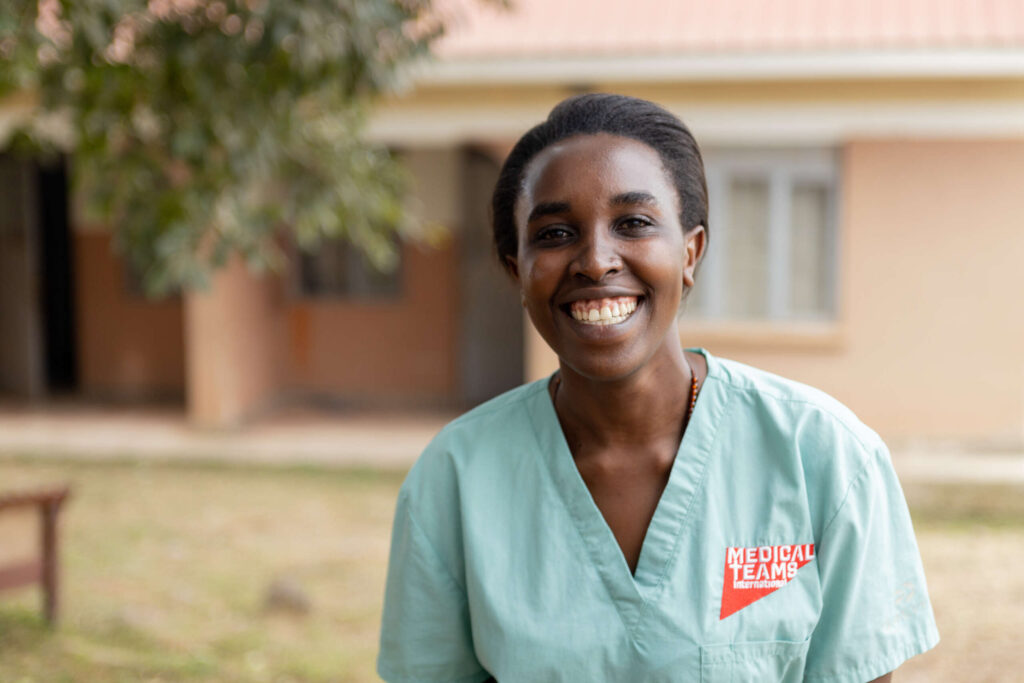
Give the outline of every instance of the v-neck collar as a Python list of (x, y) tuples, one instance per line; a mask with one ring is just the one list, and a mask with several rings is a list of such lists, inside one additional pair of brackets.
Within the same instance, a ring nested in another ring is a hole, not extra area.
[(679, 543), (698, 490), (701, 485), (716, 433), (726, 406), (728, 394), (723, 390), (718, 362), (705, 349), (687, 349), (704, 355), (707, 365), (707, 373), (671, 469), (668, 481), (661, 495), (643, 541), (635, 573), (631, 573), (620, 547), (579, 472), (567, 443), (545, 382), (535, 401), (530, 402), (531, 419), (542, 457), (546, 462), (555, 485), (604, 583), (630, 632), (634, 632), (646, 605), (659, 594), (677, 559)]

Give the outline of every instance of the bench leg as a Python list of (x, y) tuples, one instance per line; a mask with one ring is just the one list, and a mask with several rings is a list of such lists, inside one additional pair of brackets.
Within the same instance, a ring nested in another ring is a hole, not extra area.
[(58, 613), (59, 601), (58, 592), (59, 588), (58, 559), (57, 519), (59, 508), (59, 503), (49, 503), (41, 506), (40, 510), (41, 514), (42, 583), (44, 603), (44, 615), (47, 622), (53, 626), (56, 622)]

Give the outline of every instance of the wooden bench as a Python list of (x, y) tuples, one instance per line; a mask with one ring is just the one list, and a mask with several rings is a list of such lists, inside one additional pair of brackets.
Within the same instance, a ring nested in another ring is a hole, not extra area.
[(40, 555), (37, 559), (6, 566), (0, 566), (0, 590), (38, 583), (43, 587), (43, 613), (50, 625), (56, 622), (59, 604), (58, 547), (58, 535), (57, 517), (62, 504), (69, 495), (69, 487), (61, 487), (12, 492), (0, 492), (0, 514), (5, 510), (29, 507), (36, 507), (40, 515)]

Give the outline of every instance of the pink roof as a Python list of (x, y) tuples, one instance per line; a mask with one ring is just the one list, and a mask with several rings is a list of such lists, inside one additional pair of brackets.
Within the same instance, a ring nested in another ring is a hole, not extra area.
[(495, 0), (448, 0), (442, 3), (449, 27), (436, 52), (444, 59), (561, 57), (762, 52), (1009, 48), (1024, 48), (1024, 0), (511, 0), (512, 8), (503, 10)]

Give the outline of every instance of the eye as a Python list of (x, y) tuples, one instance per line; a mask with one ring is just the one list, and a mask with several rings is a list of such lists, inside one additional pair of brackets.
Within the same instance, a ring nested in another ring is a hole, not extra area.
[(542, 243), (560, 242), (571, 237), (572, 233), (565, 226), (559, 225), (552, 225), (543, 228), (537, 231), (534, 236), (534, 241)]
[(654, 227), (654, 222), (645, 216), (629, 216), (622, 219), (618, 224), (618, 228), (628, 233), (642, 233), (647, 232), (650, 228)]

